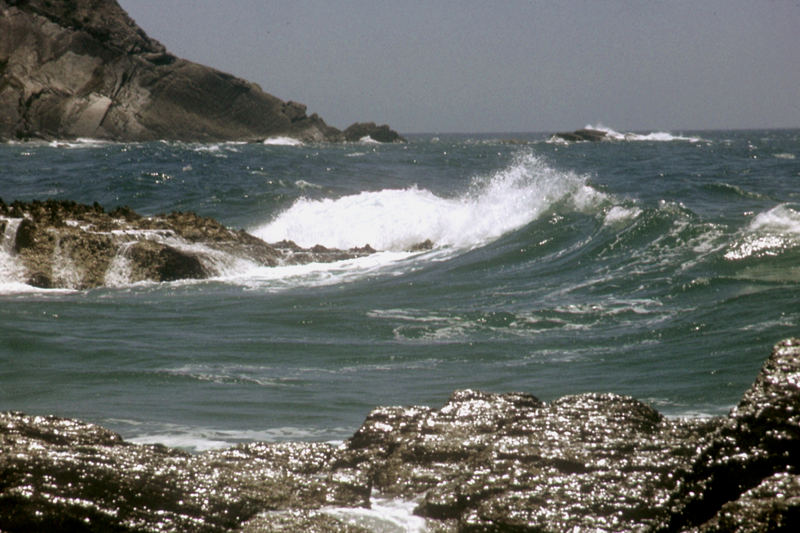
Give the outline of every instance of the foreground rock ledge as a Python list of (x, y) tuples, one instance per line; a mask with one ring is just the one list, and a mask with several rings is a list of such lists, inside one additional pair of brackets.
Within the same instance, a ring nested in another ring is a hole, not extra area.
[(63, 530), (102, 531), (366, 531), (370, 528), (344, 519), (341, 508), (368, 507), (377, 495), (416, 501), (415, 512), (435, 531), (800, 531), (800, 338), (778, 343), (750, 389), (729, 416), (706, 419), (668, 419), (632, 398), (609, 394), (580, 394), (545, 403), (528, 394), (492, 394), (469, 390), (456, 392), (440, 410), (423, 407), (384, 407), (375, 409), (353, 436), (340, 447), (321, 443), (253, 443), (195, 455), (157, 445), (132, 445), (106, 429), (74, 420), (10, 412), (0, 415), (0, 528), (4, 531)]
[(37, 287), (50, 288), (86, 289), (101, 286), (126, 285), (142, 281), (172, 281), (188, 279), (205, 279), (218, 276), (244, 262), (253, 266), (273, 266), (337, 261), (364, 256), (376, 252), (368, 246), (346, 250), (330, 249), (320, 245), (304, 249), (290, 240), (269, 244), (242, 230), (231, 230), (213, 219), (199, 216), (188, 211), (145, 217), (124, 206), (107, 213), (98, 203), (91, 206), (68, 201), (17, 202), (7, 205), (0, 198), (0, 250), (5, 251), (5, 260), (14, 262), (21, 281)]

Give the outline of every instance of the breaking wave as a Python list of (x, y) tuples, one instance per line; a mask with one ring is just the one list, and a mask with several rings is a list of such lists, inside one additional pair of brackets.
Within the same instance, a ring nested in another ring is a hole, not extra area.
[(270, 137), (264, 140), (263, 143), (264, 145), (287, 146), (302, 146), (303, 142), (297, 139), (285, 136), (279, 136), (275, 137)]
[[(584, 129), (604, 132), (605, 136), (604, 140), (623, 141), (629, 141), (666, 142), (679, 141), (695, 143), (704, 142), (704, 139), (694, 136), (677, 135), (669, 132), (662, 131), (646, 133), (620, 132), (600, 124), (595, 125), (587, 124)], [(551, 143), (566, 144), (569, 142), (557, 137), (553, 137), (546, 142)]]
[(390, 251), (406, 250), (429, 239), (438, 247), (475, 248), (532, 222), (559, 202), (570, 201), (578, 210), (605, 201), (607, 197), (589, 186), (584, 176), (554, 169), (532, 154), (521, 154), (506, 168), (490, 176), (475, 178), (466, 192), (456, 197), (444, 197), (418, 187), (363, 192), (334, 199), (317, 199), (301, 198), (271, 221), (250, 230), (254, 235), (268, 242), (290, 239), (302, 246), (321, 245), (344, 249), (368, 244), (379, 250)]
[(700, 142), (704, 140), (699, 137), (677, 135), (667, 132), (660, 131), (644, 134), (629, 132), (622, 133), (602, 125), (587, 125), (586, 129), (593, 129), (606, 132), (606, 136), (614, 140), (629, 141), (640, 141), (663, 142), (679, 141), (692, 142)]
[(753, 257), (776, 256), (787, 250), (800, 248), (800, 212), (796, 205), (782, 204), (756, 215), (746, 228), (740, 232), (740, 236), (725, 255), (727, 260), (738, 260)]

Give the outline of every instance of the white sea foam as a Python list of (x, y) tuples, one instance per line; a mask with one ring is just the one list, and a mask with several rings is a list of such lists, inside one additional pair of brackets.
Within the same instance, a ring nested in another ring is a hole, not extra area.
[(386, 533), (414, 533), (426, 531), (426, 519), (413, 514), (414, 508), (418, 505), (414, 501), (383, 497), (373, 492), (370, 499), (370, 508), (336, 507), (323, 508), (323, 512), (344, 521), (350, 525), (357, 526), (372, 531)]
[(0, 222), (5, 222), (5, 230), (0, 236), (0, 294), (27, 292), (34, 289), (23, 282), (24, 276), (24, 270), (22, 266), (19, 262), (14, 251), (14, 245), (17, 231), (22, 220), (21, 218), (10, 218), (0, 217)]
[(106, 146), (113, 142), (99, 139), (87, 138), (76, 138), (78, 139), (66, 140), (55, 140), (48, 142), (49, 146), (57, 148), (90, 148)]
[(605, 225), (611, 226), (627, 222), (639, 216), (642, 212), (642, 210), (636, 207), (624, 207), (615, 205), (606, 211), (604, 221)]
[(276, 137), (271, 137), (264, 140), (263, 144), (267, 145), (282, 146), (302, 146), (303, 142), (297, 139), (286, 136), (274, 136)]
[(274, 369), (270, 367), (251, 365), (216, 363), (196, 363), (183, 365), (179, 367), (157, 370), (158, 374), (189, 378), (193, 380), (223, 384), (244, 384), (265, 387), (274, 387), (291, 386), (293, 381), (281, 378), (277, 378), (272, 375)]
[(306, 428), (289, 426), (270, 428), (262, 430), (233, 430), (204, 427), (194, 427), (175, 424), (148, 424), (144, 427), (136, 427), (140, 424), (133, 421), (117, 420), (112, 422), (121, 423), (132, 428), (124, 431), (124, 435), (133, 434), (125, 439), (138, 444), (160, 444), (170, 447), (175, 447), (200, 452), (209, 450), (226, 448), (240, 443), (265, 442), (306, 441), (320, 440), (333, 433), (345, 435), (349, 431), (345, 428), (328, 428), (324, 429)]
[(639, 141), (662, 142), (680, 141), (689, 142), (702, 142), (702, 138), (689, 136), (677, 135), (662, 131), (643, 134), (628, 132), (623, 133), (607, 127), (601, 124), (595, 125), (586, 125), (586, 129), (596, 130), (605, 132), (607, 137), (614, 140), (623, 141)]
[(364, 136), (359, 139), (359, 143), (364, 144), (379, 144), (379, 142), (368, 135)]
[(778, 255), (785, 249), (800, 247), (800, 211), (788, 204), (781, 204), (756, 216), (740, 234), (740, 236), (725, 255), (726, 259), (733, 260), (770, 255)]
[(334, 199), (315, 200), (303, 198), (268, 223), (252, 229), (253, 234), (268, 242), (290, 239), (305, 247), (320, 244), (330, 247), (347, 249), (368, 244), (379, 250), (402, 251), (428, 239), (440, 247), (471, 248), (485, 244), (536, 219), (556, 203), (571, 197), (579, 208), (595, 202), (603, 195), (585, 185), (585, 178), (570, 172), (562, 172), (549, 167), (531, 153), (519, 156), (510, 166), (491, 176), (475, 178), (468, 191), (457, 197), (443, 197), (418, 187), (369, 191)]
[(322, 189), (322, 186), (302, 179), (294, 181), (294, 185), (301, 190), (309, 188), (314, 189)]
[(268, 267), (255, 265), (215, 278), (216, 280), (235, 284), (254, 289), (273, 291), (279, 291), (299, 286), (318, 287), (333, 285), (363, 279), (373, 275), (398, 275), (414, 268), (413, 264), (405, 262), (417, 255), (410, 252), (380, 252), (362, 257), (329, 263), (314, 263)]
[(751, 222), (748, 229), (752, 232), (763, 231), (782, 234), (787, 236), (800, 237), (800, 212), (793, 206), (786, 204), (781, 204), (765, 212), (758, 214)]

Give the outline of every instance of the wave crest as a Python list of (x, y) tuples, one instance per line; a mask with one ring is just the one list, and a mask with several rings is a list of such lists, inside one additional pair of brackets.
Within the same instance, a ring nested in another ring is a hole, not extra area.
[(322, 245), (338, 248), (349, 248), (368, 244), (379, 250), (394, 251), (406, 250), (421, 242), (429, 239), (439, 246), (471, 248), (485, 244), (538, 218), (556, 203), (569, 198), (579, 210), (605, 196), (587, 185), (585, 177), (551, 168), (532, 153), (521, 154), (507, 167), (490, 176), (474, 178), (467, 192), (460, 196), (449, 198), (439, 196), (428, 190), (414, 186), (403, 189), (389, 189), (363, 192), (334, 199), (313, 200), (303, 197), (271, 221), (250, 231), (256, 236), (268, 242), (290, 239), (302, 246)]
[(741, 238), (737, 240), (725, 255), (727, 260), (738, 260), (750, 257), (776, 256), (789, 249), (794, 249), (800, 247), (800, 212), (793, 206), (786, 204), (781, 204), (767, 211), (758, 214), (743, 231)]

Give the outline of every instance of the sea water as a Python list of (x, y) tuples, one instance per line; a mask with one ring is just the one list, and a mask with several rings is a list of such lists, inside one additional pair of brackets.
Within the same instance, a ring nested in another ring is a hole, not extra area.
[[(592, 391), (632, 395), (671, 416), (723, 414), (739, 401), (775, 342), (800, 331), (800, 131), (607, 132), (614, 141), (563, 143), (542, 134), (410, 135), (408, 144), (296, 144), (280, 138), (264, 143), (111, 143), (88, 140), (0, 144), (0, 196), (6, 201), (56, 198), (103, 205), (108, 210), (124, 204), (145, 215), (189, 210), (270, 241), (290, 239), (304, 246), (348, 247), (371, 245), (378, 253), (345, 262), (269, 268), (221, 257), (222, 274), (212, 280), (130, 284), (122, 264), (107, 276), (107, 286), (87, 291), (31, 288), (8, 242), (18, 221), (8, 221), (0, 251), (0, 409), (74, 417), (101, 424), (136, 442), (159, 442), (196, 451), (256, 440), (342, 441), (354, 432), (372, 408), (379, 405), (441, 405), (454, 390), (524, 391), (547, 401), (569, 394)], [(428, 239), (434, 244), (430, 250), (408, 251)]]

